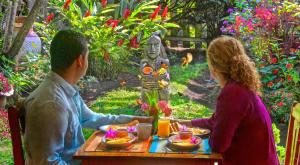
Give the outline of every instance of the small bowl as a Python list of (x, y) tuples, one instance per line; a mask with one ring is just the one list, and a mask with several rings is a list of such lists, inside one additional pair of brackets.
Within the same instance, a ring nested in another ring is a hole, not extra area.
[(183, 140), (187, 139), (191, 139), (193, 135), (192, 131), (179, 131), (179, 135), (180, 139), (184, 139)]

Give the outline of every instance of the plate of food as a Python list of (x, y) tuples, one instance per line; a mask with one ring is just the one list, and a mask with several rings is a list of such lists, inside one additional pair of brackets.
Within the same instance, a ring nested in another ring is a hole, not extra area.
[(192, 136), (188, 138), (183, 138), (179, 135), (174, 135), (168, 138), (168, 144), (173, 148), (180, 150), (191, 150), (197, 148), (201, 144), (202, 140), (200, 137), (196, 136)]
[(117, 131), (115, 131), (111, 129), (110, 130), (106, 132), (105, 136), (103, 136), (102, 141), (106, 146), (106, 147), (115, 148), (121, 148), (130, 146), (137, 138), (132, 134), (127, 132), (126, 130), (122, 131), (120, 131), (120, 129)]
[(207, 137), (210, 133), (211, 131), (208, 129), (201, 128), (195, 127), (188, 127), (184, 125), (178, 124), (180, 123), (174, 122), (176, 123), (171, 123), (170, 126), (170, 134), (173, 135), (178, 135), (180, 131), (188, 131), (193, 132), (191, 133), (195, 136), (198, 136), (204, 138), (202, 137)]
[(99, 127), (99, 130), (103, 131), (101, 132), (106, 132), (111, 129), (116, 131), (117, 130), (122, 129), (126, 129), (129, 133), (136, 134), (137, 134), (137, 124), (139, 124), (139, 121), (137, 120), (135, 120), (129, 123), (125, 124), (107, 125), (104, 125)]

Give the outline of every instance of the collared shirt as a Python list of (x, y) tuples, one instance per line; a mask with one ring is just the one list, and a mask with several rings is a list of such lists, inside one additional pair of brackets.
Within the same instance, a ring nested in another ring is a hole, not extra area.
[(82, 127), (96, 129), (102, 125), (111, 124), (127, 123), (131, 121), (132, 117), (125, 115), (116, 116), (114, 115), (107, 115), (96, 113), (90, 110), (86, 105), (75, 88), (54, 72), (50, 72), (46, 78), (36, 90), (32, 92), (25, 102), (26, 113), (25, 124), (26, 125), (24, 138), (25, 142), (26, 156), (26, 164), (42, 165), (53, 164), (75, 164), (80, 163), (72, 160), (72, 156), (76, 151), (85, 141), (82, 130)]

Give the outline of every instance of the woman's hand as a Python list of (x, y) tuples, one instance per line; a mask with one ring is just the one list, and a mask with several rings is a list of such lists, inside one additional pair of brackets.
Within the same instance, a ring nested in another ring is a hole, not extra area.
[(192, 125), (191, 120), (187, 120), (177, 119), (173, 119), (172, 118), (171, 123), (176, 123), (176, 122), (180, 124), (180, 125), (184, 125), (188, 127), (192, 127)]
[(132, 121), (136, 120), (140, 123), (152, 123), (153, 121), (153, 117), (141, 116), (133, 116), (133, 117)]

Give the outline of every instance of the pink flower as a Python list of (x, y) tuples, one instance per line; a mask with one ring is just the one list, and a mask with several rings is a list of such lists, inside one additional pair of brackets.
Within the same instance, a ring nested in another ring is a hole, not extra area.
[(106, 138), (116, 138), (117, 136), (117, 131), (116, 131), (111, 128), (106, 132), (105, 137)]
[(162, 16), (163, 19), (166, 19), (168, 11), (168, 7), (166, 6), (163, 11)]
[(12, 87), (9, 83), (7, 78), (1, 73), (0, 74), (0, 95), (6, 96), (10, 96), (12, 95), (14, 91)]
[(147, 111), (149, 109), (149, 105), (147, 103), (143, 103), (141, 106), (141, 108), (143, 111)]
[(151, 15), (150, 17), (151, 19), (152, 20), (156, 18), (161, 8), (161, 3), (154, 11)]
[(125, 9), (124, 14), (124, 18), (125, 20), (130, 16), (131, 12), (129, 9)]
[(197, 144), (198, 143), (198, 139), (194, 137), (192, 137), (190, 142), (193, 144)]
[(165, 117), (167, 117), (171, 115), (172, 111), (172, 109), (170, 108), (164, 108), (166, 109), (162, 109), (162, 111), (165, 115)]
[(168, 108), (168, 103), (165, 101), (159, 101), (158, 104), (159, 108), (164, 109)]
[(107, 5), (107, 0), (101, 0), (101, 4), (104, 9)]
[(180, 125), (179, 131), (188, 131), (188, 129), (186, 125)]
[(127, 129), (127, 131), (131, 133), (132, 132), (136, 132), (136, 126), (129, 126)]

